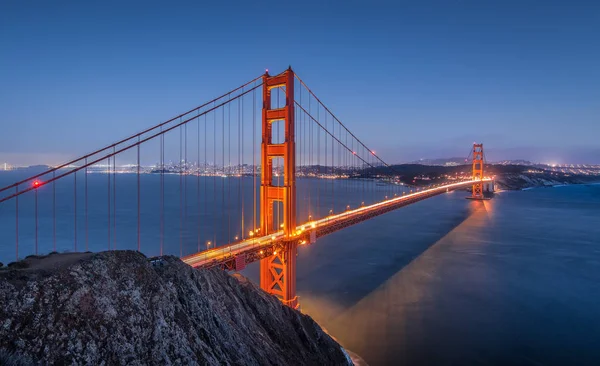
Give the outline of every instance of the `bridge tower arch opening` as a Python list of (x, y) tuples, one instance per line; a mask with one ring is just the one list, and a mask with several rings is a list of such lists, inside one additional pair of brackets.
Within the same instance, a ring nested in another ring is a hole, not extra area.
[[(271, 76), (266, 72), (263, 76), (262, 140), (261, 145), (261, 175), (260, 198), (260, 229), (263, 235), (270, 235), (281, 228), (274, 228), (275, 221), (273, 215), (274, 211), (273, 206), (283, 204), (283, 247), (275, 250), (260, 261), (260, 285), (263, 290), (278, 297), (285, 304), (293, 308), (298, 308), (296, 293), (296, 264), (297, 242), (284, 239), (294, 235), (296, 227), (296, 195), (295, 172), (294, 99), (294, 74), (291, 67), (279, 75)], [(274, 185), (273, 178), (273, 159), (283, 159), (283, 185)], [(285, 88), (285, 106), (272, 108), (271, 93), (274, 88)], [(273, 143), (273, 124), (284, 123), (284, 142)]]

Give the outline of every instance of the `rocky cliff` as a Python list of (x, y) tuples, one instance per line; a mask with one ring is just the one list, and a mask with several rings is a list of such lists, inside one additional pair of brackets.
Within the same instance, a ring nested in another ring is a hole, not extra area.
[(231, 276), (220, 270), (194, 270), (173, 256), (150, 261), (141, 254), (131, 251), (116, 251), (93, 254), (53, 254), (44, 258), (29, 258), (15, 266), (0, 271), (0, 363), (24, 364), (133, 365), (151, 364), (208, 365), (224, 364), (243, 365), (348, 365), (349, 360), (338, 344), (333, 340), (309, 317), (282, 305), (277, 299), (264, 293), (251, 282), (240, 276)]

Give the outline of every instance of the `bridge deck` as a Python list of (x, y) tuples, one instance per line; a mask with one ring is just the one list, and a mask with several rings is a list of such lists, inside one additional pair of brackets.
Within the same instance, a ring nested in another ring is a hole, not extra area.
[[(289, 237), (284, 237), (283, 230), (266, 236), (255, 237), (215, 248), (184, 257), (183, 261), (191, 266), (208, 268), (218, 266), (231, 270), (239, 269), (249, 263), (271, 255), (288, 242), (296, 241), (300, 245), (308, 243), (318, 238), (401, 207), (450, 191), (468, 187), (479, 181), (469, 180), (440, 186), (396, 197), (370, 205), (361, 207), (341, 213), (328, 216), (322, 219), (298, 225), (296, 229), (296, 235)], [(492, 178), (487, 178), (480, 181), (484, 183), (492, 182)]]

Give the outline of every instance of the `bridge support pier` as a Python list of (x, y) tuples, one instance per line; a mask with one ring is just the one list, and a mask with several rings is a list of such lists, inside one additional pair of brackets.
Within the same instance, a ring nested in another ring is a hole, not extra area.
[(286, 244), (284, 248), (279, 251), (275, 251), (272, 255), (260, 261), (260, 277), (261, 289), (278, 297), (284, 304), (297, 309), (299, 305), (296, 293), (296, 261), (297, 245), (294, 241)]
[[(284, 240), (295, 235), (296, 225), (295, 149), (294, 122), (294, 74), (291, 68), (276, 76), (270, 76), (267, 71), (263, 77), (262, 139), (261, 148), (260, 222), (262, 235), (268, 235), (279, 230), (273, 226), (277, 221), (273, 216), (273, 205), (283, 203), (283, 227), (284, 243), (283, 248), (273, 251), (272, 255), (260, 260), (260, 285), (263, 290), (276, 296), (285, 304), (294, 308), (298, 308), (298, 302), (296, 296), (296, 260), (297, 244), (293, 241)], [(273, 179), (273, 162), (275, 158), (283, 158), (283, 186), (275, 185)], [(285, 106), (272, 108), (271, 97), (271, 91), (276, 88), (285, 88)], [(273, 143), (272, 128), (274, 123), (283, 123), (285, 131), (285, 141)]]
[(485, 192), (494, 192), (494, 185), (493, 180), (492, 182), (486, 183), (485, 186)]

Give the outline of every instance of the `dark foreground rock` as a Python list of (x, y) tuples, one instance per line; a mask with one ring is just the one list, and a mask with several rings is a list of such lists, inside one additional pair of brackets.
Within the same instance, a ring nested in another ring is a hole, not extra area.
[(55, 254), (43, 259), (30, 259), (27, 268), (0, 270), (0, 363), (27, 364), (132, 365), (152, 364), (159, 365), (225, 364), (246, 365), (345, 365), (349, 362), (340, 346), (333, 340), (309, 317), (282, 305), (277, 299), (265, 293), (241, 276), (231, 276), (219, 270), (194, 270), (173, 256), (150, 262), (141, 254), (131, 251), (117, 251), (60, 258), (64, 254)]

